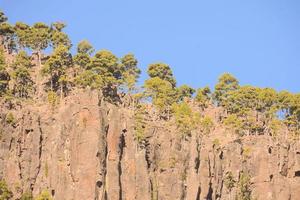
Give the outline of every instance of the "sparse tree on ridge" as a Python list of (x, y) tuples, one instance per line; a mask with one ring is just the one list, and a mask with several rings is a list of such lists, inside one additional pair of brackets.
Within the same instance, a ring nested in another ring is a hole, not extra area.
[(8, 84), (10, 80), (10, 77), (7, 71), (7, 66), (5, 60), (4, 53), (3, 49), (0, 48), (0, 96), (1, 96), (6, 93), (8, 88)]
[(15, 25), (15, 30), (17, 38), (18, 47), (22, 49), (26, 48), (30, 48), (31, 32), (31, 27), (28, 25), (22, 22), (17, 22)]
[(209, 102), (211, 98), (211, 93), (210, 88), (206, 86), (207, 87), (201, 88), (200, 87), (197, 91), (195, 98), (195, 100), (200, 107), (201, 107), (203, 111), (205, 107), (206, 109), (209, 104)]
[(44, 75), (49, 75), (50, 77), (50, 87), (51, 91), (53, 91), (55, 86), (59, 85), (61, 98), (63, 97), (64, 93), (64, 88), (66, 85), (67, 79), (66, 72), (68, 68), (72, 66), (72, 57), (69, 51), (68, 47), (61, 45), (54, 49), (54, 51), (50, 57), (45, 64), (42, 70)]
[(14, 27), (10, 24), (6, 22), (2, 22), (4, 23), (0, 23), (0, 29), (1, 43), (4, 47), (5, 50), (8, 50), (8, 53), (11, 53), (15, 48), (15, 39), (14, 41), (15, 35), (15, 31)]
[(50, 27), (45, 24), (41, 22), (38, 22), (33, 25), (30, 30), (30, 37), (28, 46), (36, 53), (37, 53), (38, 59), (38, 64), (40, 68), (42, 64), (41, 61), (42, 51), (48, 47), (50, 42)]
[(14, 83), (13, 89), (13, 93), (15, 96), (22, 97), (28, 97), (28, 96), (30, 92), (33, 88), (33, 82), (30, 76), (30, 74), (29, 70), (32, 66), (30, 58), (28, 56), (25, 51), (20, 51), (17, 55), (13, 64), (12, 65), (13, 71), (12, 75), (12, 79)]
[(90, 70), (94, 73), (100, 76), (103, 84), (102, 88), (104, 96), (108, 96), (112, 97), (116, 95), (118, 86), (120, 86), (123, 82), (123, 73), (124, 73), (122, 65), (120, 65), (119, 60), (112, 52), (106, 50), (102, 50), (97, 52), (91, 60), (91, 64), (89, 65), (88, 70)]
[(179, 101), (183, 101), (185, 97), (186, 98), (191, 98), (195, 92), (195, 89), (194, 89), (189, 86), (185, 84), (183, 85), (177, 88), (179, 89), (177, 89), (178, 95), (178, 99)]
[(148, 75), (152, 78), (154, 77), (158, 77), (163, 80), (167, 81), (171, 83), (172, 87), (175, 87), (176, 85), (176, 81), (174, 77), (173, 78), (173, 73), (171, 69), (168, 64), (162, 63), (153, 63), (155, 64), (150, 64), (147, 71)]
[(133, 90), (141, 71), (137, 66), (138, 62), (136, 58), (135, 58), (133, 54), (128, 54), (121, 58), (121, 62), (123, 69), (124, 72), (123, 75), (124, 82), (127, 88), (129, 93)]
[(70, 40), (67, 34), (61, 31), (67, 26), (65, 24), (60, 22), (55, 22), (57, 23), (52, 23), (50, 30), (50, 36), (51, 44), (54, 49), (61, 45), (64, 45), (66, 47), (71, 48), (72, 45)]
[(236, 90), (239, 86), (239, 82), (235, 77), (228, 73), (222, 74), (219, 78), (218, 82), (215, 87), (214, 97), (217, 102), (219, 105), (223, 105), (223, 104), (227, 97), (229, 92), (233, 90)]
[(74, 64), (78, 65), (81, 68), (77, 70), (79, 71), (79, 72), (88, 68), (91, 61), (91, 55), (94, 51), (93, 47), (92, 46), (87, 40), (82, 40), (84, 41), (79, 42), (77, 46), (77, 53), (74, 57)]

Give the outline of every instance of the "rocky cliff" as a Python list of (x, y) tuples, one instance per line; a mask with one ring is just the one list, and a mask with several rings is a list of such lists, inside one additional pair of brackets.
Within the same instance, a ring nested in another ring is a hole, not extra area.
[[(5, 105), (1, 105), (0, 160), (0, 177), (5, 180), (12, 191), (15, 199), (20, 198), (21, 194), (27, 191), (32, 192), (34, 196), (47, 189), (55, 200), (154, 200), (165, 200), (186, 199), (190, 200), (217, 199), (238, 199), (249, 193), (252, 199), (267, 200), (300, 199), (300, 149), (299, 140), (295, 141), (287, 137), (286, 130), (282, 129), (281, 137), (275, 138), (265, 134), (239, 137), (228, 132), (218, 120), (218, 109), (213, 107), (208, 108), (204, 113), (214, 119), (215, 127), (207, 134), (202, 134), (197, 130), (187, 137), (177, 133), (172, 125), (159, 120), (148, 119), (148, 124), (145, 134), (145, 139), (142, 143), (135, 140), (134, 111), (126, 106), (115, 105), (102, 101), (96, 91), (84, 91), (78, 90), (64, 99), (57, 107), (52, 108), (48, 105), (22, 102), (9, 112)], [(7, 115), (13, 116), (8, 120)]]

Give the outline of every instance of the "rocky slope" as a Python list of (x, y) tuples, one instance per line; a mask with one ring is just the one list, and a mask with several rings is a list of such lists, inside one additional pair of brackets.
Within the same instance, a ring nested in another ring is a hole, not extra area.
[(8, 123), (6, 117), (8, 112), (4, 105), (1, 106), (0, 177), (6, 180), (14, 195), (14, 199), (18, 199), (26, 191), (31, 191), (35, 196), (45, 189), (49, 191), (55, 200), (152, 200), (165, 200), (186, 199), (190, 200), (217, 199), (226, 199), (231, 200), (241, 198), (241, 193), (250, 193), (252, 199), (267, 200), (300, 199), (300, 148), (299, 141), (289, 140), (283, 132), (282, 138), (273, 138), (267, 135), (262, 135), (238, 137), (228, 132), (218, 121), (218, 108), (210, 108), (205, 112), (214, 119), (216, 126), (207, 136), (195, 131), (189, 136), (184, 137), (176, 132), (173, 126), (159, 121), (152, 121), (147, 129), (145, 142), (139, 144), (135, 139), (133, 111), (129, 108), (113, 105), (100, 100), (96, 91), (77, 91), (68, 96), (57, 108), (51, 110), (48, 104), (32, 105), (28, 103), (15, 109), (12, 113), (14, 117), (13, 122)]

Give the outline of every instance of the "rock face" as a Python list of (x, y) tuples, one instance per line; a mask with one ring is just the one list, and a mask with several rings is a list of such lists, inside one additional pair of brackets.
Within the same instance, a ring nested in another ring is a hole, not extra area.
[[(190, 200), (217, 199), (224, 199), (228, 200), (241, 199), (241, 191), (250, 192), (252, 199), (267, 200), (300, 199), (300, 142), (284, 138), (273, 138), (267, 135), (247, 136), (239, 138), (227, 132), (217, 120), (215, 129), (208, 135), (203, 135), (196, 131), (189, 136), (183, 136), (177, 133), (172, 126), (167, 126), (157, 121), (151, 122), (146, 134), (146, 140), (141, 146), (135, 139), (133, 110), (100, 101), (97, 92), (89, 92), (77, 92), (61, 102), (59, 107), (51, 111), (48, 105), (28, 105), (13, 112), (16, 121), (12, 124), (5, 123), (5, 108), (1, 106), (0, 149), (0, 178), (5, 180), (14, 194), (14, 199), (18, 199), (23, 192), (30, 191), (35, 196), (44, 190), (48, 190), (55, 200), (163, 200), (186, 199)], [(248, 174), (246, 179), (244, 171)]]

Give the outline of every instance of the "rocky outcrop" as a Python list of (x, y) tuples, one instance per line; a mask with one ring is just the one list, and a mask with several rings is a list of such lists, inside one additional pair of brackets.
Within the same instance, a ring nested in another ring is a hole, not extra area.
[[(14, 117), (14, 122), (8, 124), (4, 119), (8, 111), (3, 104), (1, 108), (0, 149), (0, 178), (5, 179), (14, 194), (14, 199), (18, 199), (22, 193), (29, 191), (36, 195), (44, 190), (48, 190), (55, 200), (61, 200), (106, 200), (169, 200), (180, 199), (197, 200), (210, 199), (214, 200), (221, 199), (231, 200), (238, 199), (245, 180), (249, 182), (250, 187), (246, 188), (254, 199), (293, 199), (299, 199), (300, 189), (300, 145), (298, 140), (280, 138), (273, 138), (267, 135), (247, 136), (239, 138), (225, 130), (216, 118), (216, 127), (208, 136), (196, 130), (189, 137), (178, 133), (172, 125), (157, 121), (150, 122), (145, 134), (147, 138), (141, 146), (135, 139), (133, 110), (101, 101), (97, 91), (76, 91), (63, 100), (57, 108), (52, 109), (47, 105), (31, 105), (27, 103), (18, 109), (10, 111)], [(245, 172), (249, 179), (244, 179)]]

